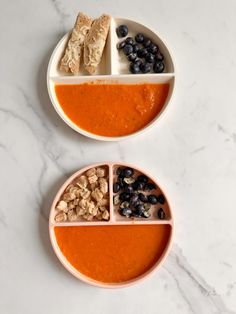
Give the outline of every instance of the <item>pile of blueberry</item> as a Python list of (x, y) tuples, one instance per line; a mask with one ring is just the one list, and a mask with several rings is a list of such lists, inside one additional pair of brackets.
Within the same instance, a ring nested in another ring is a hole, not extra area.
[[(162, 194), (158, 195), (151, 194), (147, 195), (142, 192), (149, 192), (157, 188), (154, 183), (149, 182), (148, 177), (144, 175), (140, 175), (135, 178), (133, 169), (128, 167), (122, 168), (119, 167), (116, 172), (117, 176), (117, 181), (113, 185), (113, 191), (116, 195), (114, 197), (113, 201), (114, 205), (119, 205), (119, 213), (123, 216), (130, 218), (150, 218), (150, 213), (149, 211), (152, 205), (161, 204), (162, 206), (165, 202), (165, 198)], [(159, 208), (157, 212), (157, 217), (160, 219), (165, 219), (165, 213), (163, 209)]]
[[(137, 33), (135, 37), (136, 38), (128, 37), (125, 40), (118, 43), (117, 48), (118, 50), (122, 50), (127, 57), (127, 58), (130, 63), (129, 69), (131, 73), (135, 74), (142, 73), (150, 73), (152, 69), (154, 73), (161, 73), (165, 70), (164, 58), (163, 54), (160, 52), (159, 47), (148, 38), (141, 33)], [(128, 27), (125, 25), (120, 25), (116, 30), (118, 38), (126, 37), (128, 34)]]

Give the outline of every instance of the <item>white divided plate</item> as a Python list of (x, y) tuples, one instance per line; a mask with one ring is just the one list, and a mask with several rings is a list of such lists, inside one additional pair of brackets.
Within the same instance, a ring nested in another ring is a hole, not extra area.
[[(173, 59), (169, 50), (163, 41), (155, 32), (143, 25), (132, 20), (120, 18), (112, 18), (108, 37), (101, 61), (95, 74), (90, 76), (84, 69), (82, 65), (79, 74), (76, 76), (69, 73), (60, 72), (58, 65), (63, 54), (71, 32), (69, 32), (59, 41), (52, 54), (49, 62), (47, 74), (47, 83), (49, 95), (52, 103), (57, 112), (64, 121), (74, 130), (86, 136), (97, 140), (110, 141), (117, 141), (129, 138), (141, 133), (153, 126), (163, 114), (172, 97), (175, 83), (175, 69)], [(167, 99), (160, 113), (146, 126), (142, 129), (129, 135), (117, 137), (110, 137), (97, 135), (83, 130), (67, 117), (63, 111), (57, 99), (54, 86), (57, 84), (81, 84), (87, 82), (91, 82), (96, 80), (101, 80), (107, 83), (135, 84), (140, 83), (168, 83), (170, 87)], [(118, 38), (116, 32), (116, 27), (122, 24), (128, 25), (129, 31), (129, 36), (134, 36), (136, 33), (141, 32), (159, 46), (160, 50), (163, 54), (165, 59), (165, 71), (159, 74), (155, 73), (143, 74), (129, 74), (128, 63), (125, 56), (117, 50), (117, 43), (122, 40)]]

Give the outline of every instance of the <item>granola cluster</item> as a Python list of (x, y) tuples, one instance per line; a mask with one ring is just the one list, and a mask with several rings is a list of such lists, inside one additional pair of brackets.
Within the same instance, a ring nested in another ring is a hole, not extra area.
[(66, 189), (56, 207), (57, 212), (55, 217), (55, 221), (57, 222), (74, 221), (82, 219), (89, 221), (96, 220), (109, 220), (109, 209), (108, 176), (104, 167), (90, 168), (86, 173), (77, 178), (74, 183), (69, 185)]

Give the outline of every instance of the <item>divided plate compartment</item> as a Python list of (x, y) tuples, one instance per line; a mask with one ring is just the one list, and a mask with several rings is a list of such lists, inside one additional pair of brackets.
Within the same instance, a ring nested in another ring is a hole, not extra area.
[[(132, 137), (146, 130), (156, 122), (163, 114), (172, 97), (175, 83), (175, 69), (172, 56), (166, 45), (163, 41), (155, 32), (143, 25), (132, 20), (120, 18), (111, 18), (111, 22), (109, 31), (101, 62), (98, 67), (94, 75), (89, 75), (81, 63), (80, 72), (76, 75), (60, 71), (59, 66), (60, 61), (64, 53), (70, 35), (70, 31), (59, 41), (52, 54), (49, 63), (47, 73), (47, 83), (49, 95), (52, 103), (55, 109), (62, 119), (74, 130), (88, 137), (105, 141), (118, 141)], [(168, 83), (170, 88), (166, 101), (160, 113), (146, 126), (142, 129), (129, 135), (117, 137), (110, 137), (97, 135), (86, 131), (82, 129), (70, 120), (63, 111), (57, 99), (54, 86), (57, 84), (80, 84), (94, 82), (93, 81), (110, 84), (127, 84), (150, 83)], [(133, 74), (129, 73), (129, 63), (122, 51), (118, 51), (117, 47), (117, 43), (123, 40), (119, 38), (116, 33), (116, 29), (120, 24), (125, 24), (129, 27), (129, 32), (128, 36), (134, 36), (136, 33), (141, 32), (159, 46), (160, 50), (164, 54), (165, 69), (163, 73)]]
[[(99, 163), (91, 165), (76, 172), (65, 182), (59, 190), (52, 204), (49, 219), (49, 232), (52, 246), (57, 256), (66, 269), (76, 277), (90, 284), (102, 287), (106, 287), (110, 288), (127, 286), (147, 276), (151, 272), (159, 267), (165, 259), (168, 254), (172, 244), (174, 229), (174, 222), (173, 215), (169, 201), (166, 194), (155, 179), (143, 170), (136, 167), (130, 164), (118, 162), (109, 162), (105, 163)], [(116, 226), (118, 225), (128, 225), (132, 226), (137, 225), (168, 225), (170, 228), (170, 235), (165, 249), (161, 257), (151, 269), (139, 277), (136, 278), (129, 282), (114, 284), (107, 284), (95, 281), (87, 277), (74, 268), (66, 259), (62, 253), (57, 243), (54, 231), (54, 227), (79, 227), (87, 226), (85, 227), (102, 226)], [(56, 207), (67, 187), (88, 170), (95, 167), (104, 167), (108, 170), (109, 178), (109, 207), (110, 219), (107, 221), (88, 221), (80, 219), (72, 222), (56, 222), (55, 217), (58, 212)], [(118, 167), (129, 167), (134, 169), (134, 177), (140, 174), (143, 174), (147, 176), (150, 182), (156, 184), (156, 189), (148, 192), (142, 192), (145, 194), (154, 194), (156, 195), (163, 194), (165, 198), (165, 205), (156, 204), (158, 205), (152, 205), (149, 211), (152, 215), (148, 218), (128, 218), (120, 215), (118, 211), (119, 206), (113, 204), (113, 198), (115, 194), (113, 192), (113, 183), (116, 182), (117, 176), (116, 171)], [(166, 218), (162, 220), (157, 217), (157, 210), (161, 207), (165, 212)]]

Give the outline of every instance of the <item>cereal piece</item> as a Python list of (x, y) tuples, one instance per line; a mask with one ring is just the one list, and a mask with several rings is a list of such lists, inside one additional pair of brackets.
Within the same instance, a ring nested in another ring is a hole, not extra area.
[(109, 199), (105, 198), (104, 198), (100, 200), (97, 205), (100, 206), (108, 206), (109, 204)]
[(73, 203), (76, 207), (79, 203), (80, 199), (78, 198), (76, 198), (73, 202)]
[(98, 208), (96, 207), (94, 207), (91, 212), (91, 214), (95, 217), (96, 216), (98, 212)]
[(92, 176), (96, 174), (96, 169), (94, 168), (90, 168), (92, 169), (87, 170), (86, 174), (88, 177)]
[(98, 186), (98, 181), (95, 182), (91, 184), (90, 185), (91, 191), (94, 191)]
[(98, 178), (95, 174), (93, 175), (88, 177), (88, 180), (90, 184), (91, 184), (95, 183), (98, 179)]
[(96, 215), (96, 219), (98, 220), (102, 220), (102, 214), (99, 210)]
[(63, 196), (63, 200), (66, 202), (68, 202), (75, 199), (76, 198), (76, 194), (74, 193), (65, 193)]
[(66, 191), (67, 193), (70, 189), (71, 188), (75, 186), (72, 184), (70, 184), (66, 189)]
[(74, 201), (72, 201), (68, 203), (68, 210), (72, 210), (71, 209), (75, 208)]
[(71, 209), (73, 210), (69, 210), (67, 216), (68, 216), (68, 220), (71, 221), (75, 221), (77, 219), (77, 215), (75, 211), (76, 210)]
[(104, 206), (100, 206), (99, 209), (101, 212), (104, 212), (108, 209)]
[(78, 187), (73, 186), (71, 187), (70, 188), (68, 192), (70, 193), (72, 193), (76, 194), (79, 189), (78, 188)]
[(63, 222), (67, 220), (67, 217), (66, 213), (65, 213), (62, 211), (58, 213), (55, 217), (55, 221), (58, 222)]
[(86, 176), (83, 175), (79, 177), (76, 183), (79, 187), (84, 188), (86, 188), (88, 184), (88, 180)]
[(101, 178), (99, 178), (100, 189), (103, 194), (106, 194), (108, 191), (108, 184), (106, 180), (107, 179)]
[(61, 200), (56, 207), (56, 209), (57, 209), (66, 213), (68, 211), (67, 206), (67, 202), (66, 202), (62, 200)]
[(86, 215), (83, 215), (83, 218), (88, 221), (94, 220), (93, 219), (93, 215), (88, 214), (84, 214)]
[(85, 189), (81, 191), (80, 194), (83, 200), (84, 199), (88, 199), (91, 193), (88, 189)]
[(102, 215), (102, 218), (105, 220), (109, 220), (109, 214), (108, 210), (105, 210)]
[(81, 199), (83, 200), (80, 200), (79, 205), (81, 208), (85, 209), (87, 204), (87, 201), (85, 199)]
[(103, 194), (97, 187), (91, 194), (92, 198), (96, 200), (98, 202), (103, 198)]
[(82, 208), (78, 206), (76, 208), (76, 212), (78, 216), (82, 216), (86, 213), (86, 209), (84, 208)]
[(89, 214), (93, 214), (92, 213), (95, 207), (95, 205), (93, 201), (89, 202), (87, 202), (86, 210), (87, 210)]
[(99, 168), (99, 166), (96, 170), (96, 174), (98, 178), (99, 177), (100, 178), (105, 176), (106, 172), (104, 168)]

